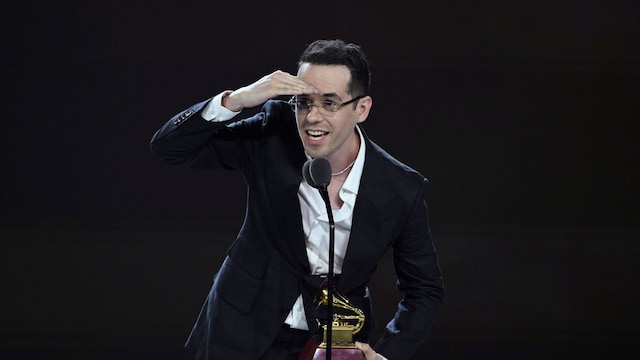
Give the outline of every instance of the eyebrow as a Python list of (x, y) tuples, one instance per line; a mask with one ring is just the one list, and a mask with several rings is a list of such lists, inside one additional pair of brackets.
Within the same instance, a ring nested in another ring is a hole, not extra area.
[[(320, 95), (321, 97), (326, 98), (336, 98), (342, 100), (342, 99), (337, 93), (333, 92), (331, 93), (325, 93)], [(310, 96), (308, 95), (300, 95), (299, 98), (310, 98)]]
[(336, 93), (326, 93), (321, 95), (326, 98), (329, 97), (333, 97), (342, 98)]

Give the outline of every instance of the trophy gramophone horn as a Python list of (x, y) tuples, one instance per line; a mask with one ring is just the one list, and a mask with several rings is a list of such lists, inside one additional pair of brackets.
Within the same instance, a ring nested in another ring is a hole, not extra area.
[[(342, 310), (334, 313), (333, 321), (345, 326), (349, 326), (352, 330), (353, 334), (357, 334), (364, 326), (365, 318), (364, 312), (350, 303), (349, 299), (340, 293), (334, 292), (333, 297), (333, 308)], [(328, 306), (328, 289), (324, 286), (319, 293), (315, 300), (316, 309), (322, 306)]]
[[(347, 297), (335, 291), (333, 297), (333, 305), (332, 334), (332, 347), (340, 348), (338, 347), (349, 348), (354, 347), (353, 342), (353, 335), (358, 333), (364, 327), (365, 319), (364, 311), (352, 305)], [(316, 309), (328, 305), (328, 287), (322, 287), (315, 299), (315, 305)], [(323, 342), (320, 346), (326, 345), (326, 333)], [(326, 332), (326, 325), (324, 327)]]
[[(365, 360), (364, 356), (361, 350), (357, 349), (353, 341), (353, 335), (358, 333), (363, 329), (365, 321), (365, 315), (363, 311), (350, 303), (349, 299), (345, 296), (335, 291), (332, 293), (332, 319), (326, 319), (327, 324), (323, 324), (318, 320), (320, 327), (324, 330), (322, 343), (315, 350), (312, 360), (324, 360), (329, 358), (339, 360)], [(314, 302), (316, 311), (320, 308), (329, 306), (329, 293), (328, 288), (325, 283), (317, 294)], [(331, 321), (331, 344), (327, 342), (328, 321)]]

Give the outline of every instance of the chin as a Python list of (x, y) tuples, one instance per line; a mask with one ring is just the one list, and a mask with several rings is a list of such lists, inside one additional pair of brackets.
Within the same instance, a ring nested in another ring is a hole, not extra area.
[(321, 150), (321, 149), (316, 146), (309, 145), (308, 143), (304, 143), (304, 149), (306, 153), (310, 156), (314, 158), (318, 157), (322, 157), (324, 156), (322, 151)]

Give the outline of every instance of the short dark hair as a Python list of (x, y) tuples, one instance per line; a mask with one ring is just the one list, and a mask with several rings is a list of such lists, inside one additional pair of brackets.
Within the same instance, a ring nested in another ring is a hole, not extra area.
[(318, 65), (344, 65), (349, 69), (351, 76), (351, 81), (348, 85), (348, 91), (354, 96), (368, 95), (371, 78), (371, 74), (368, 62), (365, 55), (360, 46), (352, 43), (347, 43), (338, 39), (333, 40), (317, 40), (311, 43), (300, 56), (298, 63), (298, 68), (304, 63), (308, 63)]

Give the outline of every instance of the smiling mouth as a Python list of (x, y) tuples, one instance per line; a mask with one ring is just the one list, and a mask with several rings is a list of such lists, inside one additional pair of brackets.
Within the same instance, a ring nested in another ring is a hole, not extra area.
[(319, 140), (328, 134), (328, 132), (322, 131), (311, 130), (307, 130), (306, 132), (309, 137), (313, 140)]

